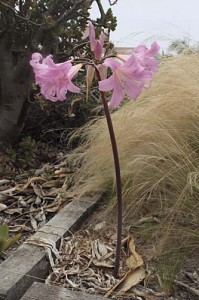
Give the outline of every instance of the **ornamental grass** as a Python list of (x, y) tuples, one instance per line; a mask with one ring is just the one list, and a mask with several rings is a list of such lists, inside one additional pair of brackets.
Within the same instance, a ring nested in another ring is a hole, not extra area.
[[(197, 233), (199, 216), (199, 105), (199, 54), (161, 59), (159, 67), (159, 72), (155, 75), (151, 89), (147, 90), (135, 101), (125, 101), (121, 108), (112, 113), (112, 117), (119, 151), (123, 188), (124, 212), (123, 210), (124, 223), (134, 228), (143, 219), (142, 225), (139, 229), (143, 236), (154, 242), (157, 256), (166, 253), (183, 251), (194, 250), (199, 247), (199, 237)], [(81, 132), (83, 146), (80, 148), (79, 159), (81, 163), (81, 168), (76, 174), (76, 190), (80, 194), (84, 194), (97, 191), (101, 191), (106, 194), (108, 199), (106, 209), (102, 216), (107, 220), (116, 205), (114, 167), (110, 142), (105, 120), (101, 118), (86, 125)], [(144, 220), (153, 220), (145, 223)]]

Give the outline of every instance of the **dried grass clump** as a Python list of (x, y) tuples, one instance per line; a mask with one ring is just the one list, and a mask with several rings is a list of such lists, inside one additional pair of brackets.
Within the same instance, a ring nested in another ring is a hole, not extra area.
[[(199, 197), (199, 55), (191, 55), (189, 56), (177, 57), (165, 60), (160, 63), (160, 69), (153, 81), (152, 88), (145, 91), (137, 101), (124, 104), (121, 109), (112, 114), (113, 122), (118, 145), (123, 183), (124, 211), (124, 219), (134, 225), (139, 219), (148, 215), (157, 215), (161, 222), (157, 230), (161, 236), (160, 226), (164, 231), (164, 239), (159, 240), (159, 250), (163, 249), (168, 236), (172, 233), (183, 242), (190, 240), (198, 246), (199, 242), (196, 230), (198, 225), (199, 213), (198, 201)], [(77, 175), (77, 184), (81, 193), (101, 190), (110, 193), (115, 200), (115, 179), (112, 153), (105, 119), (101, 119), (84, 128), (83, 137), (86, 141), (85, 146), (86, 151), (82, 155), (82, 166)], [(107, 210), (112, 209), (111, 202)]]

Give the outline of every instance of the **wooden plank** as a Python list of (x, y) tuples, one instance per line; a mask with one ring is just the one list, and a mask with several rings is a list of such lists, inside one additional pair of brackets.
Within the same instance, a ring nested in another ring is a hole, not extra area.
[(101, 300), (108, 299), (101, 296), (95, 295), (93, 295), (86, 293), (74, 291), (69, 290), (65, 288), (56, 286), (52, 286), (45, 284), (38, 283), (34, 283), (25, 294), (21, 299), (22, 300), (73, 300)]
[[(46, 278), (49, 266), (44, 249), (38, 246), (34, 246), (29, 244), (22, 244), (16, 252), (15, 252), (6, 260), (0, 264), (0, 300), (6, 299), (7, 300), (19, 300), (25, 292), (29, 288), (36, 278)], [(82, 223), (94, 209), (96, 207), (101, 195), (95, 195), (95, 197), (85, 198), (73, 201), (64, 207), (61, 211), (36, 233), (32, 236), (38, 239), (38, 237), (52, 240), (58, 244), (59, 244), (61, 237), (66, 235), (68, 231), (74, 230), (80, 227)]]

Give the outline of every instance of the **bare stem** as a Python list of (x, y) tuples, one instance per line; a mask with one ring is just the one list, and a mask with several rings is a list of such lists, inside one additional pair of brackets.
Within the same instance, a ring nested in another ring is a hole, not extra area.
[[(122, 241), (122, 184), (120, 171), (120, 167), (119, 158), (116, 140), (112, 122), (108, 106), (106, 99), (105, 93), (101, 91), (101, 96), (104, 108), (106, 119), (110, 137), (112, 148), (114, 161), (115, 169), (116, 180), (117, 192), (117, 211), (118, 215), (117, 224), (117, 236), (116, 253), (116, 257), (115, 266), (113, 272), (113, 276), (117, 278), (120, 264), (121, 249)], [(99, 72), (96, 67), (96, 71), (99, 82), (101, 79)]]

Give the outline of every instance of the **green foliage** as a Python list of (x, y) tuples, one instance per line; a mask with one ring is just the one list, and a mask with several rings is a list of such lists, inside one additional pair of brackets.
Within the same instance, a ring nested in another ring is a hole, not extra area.
[(115, 30), (117, 26), (117, 19), (114, 15), (113, 17), (112, 9), (110, 8), (109, 8), (106, 13), (105, 17), (105, 21), (107, 28), (111, 30), (111, 31), (115, 31)]
[(168, 50), (170, 51), (174, 51), (178, 54), (182, 54), (188, 50), (193, 50), (191, 46), (190, 45), (190, 38), (188, 37), (182, 37), (184, 38), (180, 39), (173, 40), (169, 46)]
[(5, 152), (8, 157), (9, 157), (11, 161), (15, 161), (16, 159), (16, 152), (10, 145), (6, 150)]
[[(29, 136), (25, 136), (27, 137), (22, 138), (19, 142), (14, 145), (10, 145), (6, 147), (0, 151), (0, 176), (10, 175), (10, 174), (14, 173), (16, 168), (21, 168), (19, 169), (27, 170), (33, 167), (38, 166), (40, 158), (42, 161), (44, 157), (41, 157), (41, 153), (44, 148), (44, 144), (40, 141), (36, 141)], [(48, 155), (47, 153), (46, 156)]]
[(8, 249), (14, 245), (21, 237), (21, 234), (18, 234), (14, 236), (9, 238), (9, 228), (7, 224), (0, 224), (0, 257), (2, 254), (2, 252)]
[(18, 161), (23, 169), (25, 169), (29, 167), (34, 166), (34, 161), (35, 163), (36, 156), (38, 149), (42, 147), (43, 146), (41, 142), (39, 141), (37, 142), (34, 140), (29, 136), (25, 137), (24, 137), (19, 144), (18, 159)]

